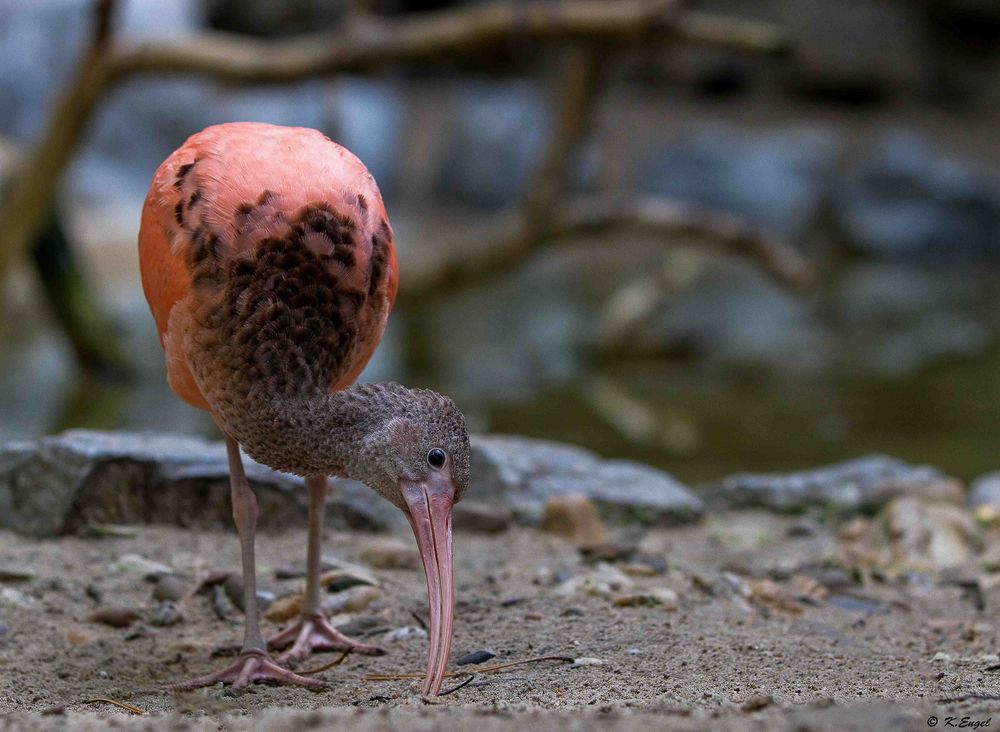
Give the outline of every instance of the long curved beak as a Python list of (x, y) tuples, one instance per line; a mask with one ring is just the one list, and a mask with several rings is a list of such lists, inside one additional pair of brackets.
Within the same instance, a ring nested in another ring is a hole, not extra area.
[(423, 694), (438, 695), (446, 669), (452, 641), (454, 602), (451, 513), (455, 491), (450, 479), (444, 475), (436, 474), (424, 481), (401, 481), (400, 490), (409, 510), (406, 514), (414, 533), (426, 576), (430, 617), (430, 641), (428, 665), (423, 688)]

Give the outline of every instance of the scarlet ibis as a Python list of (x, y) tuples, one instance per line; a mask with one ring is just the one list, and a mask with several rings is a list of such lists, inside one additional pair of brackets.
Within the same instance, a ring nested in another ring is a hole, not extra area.
[[(392, 232), (376, 182), (357, 157), (316, 130), (251, 123), (233, 123), (210, 127), (192, 136), (157, 169), (144, 204), (139, 235), (142, 284), (164, 347), (169, 385), (187, 403), (209, 411), (225, 437), (229, 460), (233, 516), (240, 542), (244, 582), (245, 628), (241, 656), (232, 665), (178, 686), (187, 689), (225, 681), (235, 694), (253, 682), (266, 681), (315, 686), (321, 683), (286, 668), (320, 649), (347, 649), (375, 655), (380, 649), (346, 638), (332, 626), (320, 609), (320, 555), (328, 475), (360, 480), (403, 511), (413, 530), (425, 570), (430, 614), (430, 651), (423, 692), (435, 695), (440, 689), (451, 645), (453, 610), (451, 509), (469, 483), (469, 443), (464, 417), (451, 400), (434, 392), (391, 384), (354, 384), (381, 339), (397, 291), (398, 271)], [(259, 628), (254, 553), (257, 502), (243, 471), (240, 448), (258, 462), (305, 478), (309, 508), (306, 588), (299, 620), (265, 644)], [(275, 660), (268, 651), (290, 648)]]

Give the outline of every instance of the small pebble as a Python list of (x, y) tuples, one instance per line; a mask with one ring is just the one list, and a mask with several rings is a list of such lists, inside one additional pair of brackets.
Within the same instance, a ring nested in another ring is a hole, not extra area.
[(658, 588), (638, 593), (634, 593), (615, 598), (612, 603), (618, 607), (661, 606), (668, 610), (676, 610), (678, 606), (678, 596), (676, 592), (668, 588)]
[(540, 620), (544, 617), (541, 613), (533, 612), (528, 612), (523, 616), (527, 620)]
[(74, 645), (81, 646), (88, 645), (96, 640), (97, 636), (92, 632), (88, 630), (80, 628), (74, 628), (69, 631), (66, 638)]
[(284, 622), (300, 614), (303, 598), (302, 594), (296, 594), (278, 598), (268, 609), (265, 614), (266, 618), (274, 622)]
[(384, 620), (376, 616), (360, 616), (352, 619), (350, 621), (336, 626), (337, 630), (345, 635), (352, 637), (359, 636), (363, 633), (384, 624)]
[(367, 568), (360, 565), (345, 563), (340, 563), (340, 565), (324, 571), (320, 578), (320, 584), (329, 592), (337, 592), (361, 585), (377, 586), (380, 584), (378, 580)]
[[(243, 596), (244, 592), (244, 586), (242, 578), (240, 575), (233, 573), (227, 575), (223, 582), (223, 587), (226, 595), (232, 604), (242, 612), (245, 612)], [(276, 599), (277, 597), (276, 593), (258, 586), (256, 594), (259, 610), (267, 610)]]
[(103, 679), (107, 679), (111, 677), (110, 676), (109, 673), (105, 670), (99, 670), (98, 672), (98, 676)]
[(382, 597), (382, 591), (375, 587), (364, 585), (352, 587), (323, 599), (321, 606), (326, 613), (347, 613), (358, 612), (365, 609), (374, 602)]
[(642, 652), (640, 648), (634, 647), (633, 648), (629, 648), (627, 651), (628, 655), (634, 655), (632, 656), (641, 655)]
[(157, 601), (178, 601), (186, 596), (188, 588), (188, 583), (182, 576), (175, 574), (168, 574), (159, 576), (153, 590), (153, 599)]
[(61, 716), (65, 714), (66, 710), (65, 705), (54, 705), (41, 710), (40, 715), (43, 716)]
[(99, 587), (96, 584), (92, 583), (85, 586), (85, 594), (98, 605), (102, 604), (103, 600), (103, 594)]
[(25, 566), (5, 565), (7, 566), (0, 566), (0, 582), (19, 582), (31, 580), (37, 578), (37, 572), (32, 568)]
[(753, 712), (761, 710), (774, 705), (775, 701), (773, 697), (768, 695), (761, 695), (749, 699), (741, 705), (741, 710), (745, 712)]
[(582, 657), (574, 660), (570, 667), (578, 667), (600, 665), (604, 665), (606, 662), (602, 659), (594, 657)]
[(607, 533), (595, 505), (588, 497), (580, 495), (567, 495), (550, 498), (545, 502), (542, 521), (542, 529), (547, 532), (561, 536), (579, 545), (599, 545), (607, 542)]
[(8, 587), (0, 588), (0, 607), (15, 609), (27, 608), (33, 605), (34, 601), (32, 597), (23, 592)]
[(170, 574), (174, 573), (173, 568), (168, 565), (148, 559), (137, 554), (125, 554), (118, 558), (111, 566), (111, 571), (115, 573), (125, 573), (134, 574), (145, 577), (149, 575), (164, 574)]
[(467, 654), (461, 657), (456, 661), (456, 665), (461, 666), (475, 664), (480, 664), (495, 658), (496, 654), (486, 650), (479, 650)]
[(383, 636), (384, 643), (390, 643), (415, 639), (426, 638), (428, 634), (426, 630), (413, 626), (406, 626), (387, 631)]
[(393, 538), (380, 538), (367, 543), (360, 554), (362, 560), (374, 567), (384, 569), (414, 569), (418, 567), (420, 562), (419, 556), (414, 546)]
[(453, 525), (456, 530), (490, 534), (496, 534), (504, 531), (511, 525), (513, 517), (511, 509), (505, 505), (471, 500), (463, 500), (454, 506), (452, 510), (452, 517)]
[(151, 623), (153, 626), (162, 627), (169, 627), (183, 622), (184, 618), (181, 612), (173, 602), (169, 601), (163, 601), (155, 608)]
[(90, 621), (118, 628), (123, 628), (127, 627), (140, 617), (140, 613), (133, 608), (121, 607), (108, 607), (95, 611), (89, 618)]

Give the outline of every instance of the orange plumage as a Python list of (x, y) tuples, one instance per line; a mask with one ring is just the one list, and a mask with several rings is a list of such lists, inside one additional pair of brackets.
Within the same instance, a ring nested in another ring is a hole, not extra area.
[[(250, 123), (232, 123), (211, 127), (192, 136), (157, 169), (143, 208), (139, 238), (140, 266), (144, 291), (153, 314), (166, 357), (169, 382), (174, 391), (192, 406), (212, 410), (203, 381), (195, 378), (191, 361), (198, 338), (185, 338), (179, 331), (190, 325), (190, 314), (216, 295), (214, 287), (198, 287), (198, 249), (209, 241), (212, 249), (203, 257), (216, 273), (216, 286), (227, 277), (228, 266), (239, 259), (253, 260), (262, 243), (297, 230), (303, 244), (323, 260), (341, 294), (349, 292), (366, 299), (356, 310), (346, 314), (356, 343), (340, 358), (330, 390), (348, 387), (366, 365), (381, 337), (397, 291), (398, 267), (384, 205), (373, 178), (355, 156), (315, 130)], [(353, 230), (349, 242), (330, 241), (338, 237), (308, 228), (309, 207), (323, 206), (322, 215), (345, 220)], [(387, 251), (374, 251), (381, 226), (384, 230), (381, 244)]]

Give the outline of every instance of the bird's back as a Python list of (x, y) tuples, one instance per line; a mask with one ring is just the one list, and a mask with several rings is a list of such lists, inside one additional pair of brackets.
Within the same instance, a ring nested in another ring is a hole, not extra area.
[(211, 127), (189, 138), (156, 172), (143, 209), (139, 243), (143, 286), (165, 348), (171, 387), (190, 404), (215, 410), (228, 400), (239, 399), (262, 389), (290, 395), (303, 390), (344, 388), (355, 380), (379, 342), (396, 292), (398, 275), (392, 235), (377, 186), (359, 159), (315, 130), (252, 123), (236, 123)]

